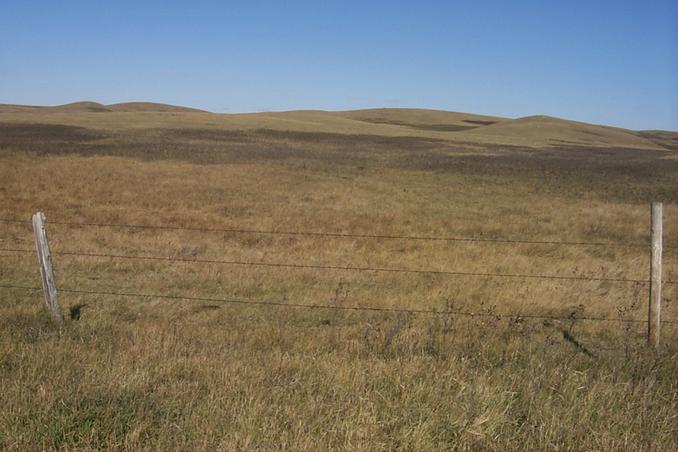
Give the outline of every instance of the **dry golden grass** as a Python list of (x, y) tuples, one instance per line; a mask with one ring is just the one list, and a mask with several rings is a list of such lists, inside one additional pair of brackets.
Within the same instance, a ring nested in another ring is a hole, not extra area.
[(93, 102), (77, 102), (57, 107), (32, 107), (0, 104), (0, 123), (36, 123), (70, 125), (99, 129), (112, 129), (117, 130), (154, 128), (181, 129), (194, 128), (229, 131), (249, 131), (263, 129), (284, 132), (327, 133), (350, 135), (370, 135), (386, 137), (412, 137), (427, 138), (467, 145), (471, 144), (527, 147), (537, 149), (548, 147), (605, 147), (664, 150), (668, 147), (675, 150), (678, 145), (677, 132), (657, 131), (640, 132), (618, 128), (583, 123), (545, 116), (536, 116), (514, 119), (435, 110), (413, 109), (373, 109), (339, 112), (317, 111), (297, 111), (241, 114), (215, 114), (193, 109), (161, 104), (139, 102), (105, 105)]
[[(678, 162), (671, 151), (567, 148), (538, 150), (438, 140), (422, 129), (411, 137), (347, 134), (342, 130), (285, 131), (210, 124), (224, 119), (197, 112), (165, 117), (155, 113), (135, 113), (71, 114), (63, 123), (94, 128), (57, 126), (65, 112), (29, 116), (3, 114), (0, 126), (0, 217), (27, 219), (37, 210), (46, 211), (58, 285), (62, 288), (326, 305), (468, 310), (488, 314), (532, 314), (644, 319), (648, 286), (631, 283), (514, 279), (176, 263), (59, 255), (68, 251), (206, 259), (503, 273), (521, 273), (647, 279), (648, 256), (645, 248), (416, 241), (62, 226), (57, 221), (175, 225), (196, 227), (434, 236), (461, 236), (632, 243), (647, 243), (649, 201), (664, 200), (666, 246), (677, 246)], [(217, 448), (350, 449), (675, 449), (678, 445), (678, 325), (665, 325), (662, 350), (652, 354), (645, 349), (643, 324), (426, 315), (234, 305), (212, 302), (61, 293), (63, 310), (80, 306), (81, 315), (58, 332), (47, 322), (39, 292), (0, 289), (0, 449), (137, 449), (213, 449)], [(0, 251), (1, 284), (39, 286), (34, 255)], [(2, 224), (0, 248), (33, 248), (29, 225)], [(678, 319), (675, 285), (665, 287), (664, 317)], [(678, 257), (673, 249), (666, 257), (665, 279), (678, 280)], [(436, 126), (439, 118), (402, 117), (397, 120)], [(364, 127), (406, 127), (368, 123)]]

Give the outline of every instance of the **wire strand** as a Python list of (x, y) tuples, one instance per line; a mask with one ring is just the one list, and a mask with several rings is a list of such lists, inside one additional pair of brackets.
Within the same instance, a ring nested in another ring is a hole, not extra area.
[[(632, 243), (569, 241), (560, 241), (492, 238), (474, 237), (445, 237), (401, 235), (362, 234), (304, 231), (269, 230), (234, 228), (209, 228), (156, 225), (127, 224), (117, 223), (71, 222), (54, 221), (50, 220), (48, 224), (65, 226), (86, 227), (123, 228), (136, 229), (169, 230), (180, 230), (215, 233), (239, 233), (273, 235), (308, 236), (323, 237), (346, 238), (385, 239), (453, 242), (465, 242), (519, 244), (578, 246), (593, 246), (626, 247), (632, 248), (639, 247), (644, 247), (648, 245), (637, 243)], [(0, 221), (10, 223), (20, 223), (31, 224), (27, 221), (8, 219), (0, 219)]]
[[(225, 260), (195, 259), (177, 258), (159, 256), (136, 256), (96, 253), (75, 252), (67, 251), (54, 251), (52, 255), (108, 258), (113, 259), (140, 260), (192, 263), (269, 267), (305, 269), (333, 270), (367, 272), (426, 274), (456, 276), (505, 278), (581, 281), (614, 282), (626, 283), (649, 284), (648, 280), (617, 278), (588, 277), (553, 275), (519, 274), (474, 272), (411, 269), (376, 267), (343, 266), (264, 262)], [(0, 251), (32, 253), (32, 250), (12, 249), (0, 249)]]
[[(612, 318), (604, 317), (587, 317), (543, 315), (523, 314), (501, 314), (485, 312), (474, 312), (450, 310), (443, 311), (424, 309), (390, 308), (367, 306), (346, 306), (281, 302), (269, 300), (252, 300), (186, 296), (182, 295), (149, 294), (141, 293), (100, 291), (72, 289), (58, 289), (59, 292), (89, 295), (98, 295), (145, 298), (198, 301), (231, 304), (289, 307), (296, 308), (341, 310), (387, 312), (398, 312), (416, 314), (447, 315), (456, 315), (470, 317), (488, 317), (512, 319), (571, 320), (599, 321), (629, 323), (648, 323), (644, 320)], [(8, 285), (0, 285), (0, 288), (16, 289), (34, 291), (43, 290), (39, 287), (35, 287)], [(661, 323), (678, 323), (678, 319), (665, 319)]]

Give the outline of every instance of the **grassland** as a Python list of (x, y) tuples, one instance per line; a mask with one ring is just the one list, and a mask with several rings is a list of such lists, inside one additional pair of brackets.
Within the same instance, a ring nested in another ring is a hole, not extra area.
[[(644, 325), (620, 322), (646, 316), (647, 285), (635, 283), (543, 280), (174, 263), (61, 255), (66, 251), (224, 260), (639, 279), (647, 279), (648, 250), (641, 246), (571, 246), (352, 238), (64, 226), (59, 221), (395, 235), (452, 236), (646, 244), (649, 201), (664, 201), (666, 246), (677, 246), (678, 157), (674, 132), (635, 132), (539, 117), (519, 120), (434, 111), (388, 110), (221, 115), (133, 104), (119, 107), (82, 104), (50, 109), (0, 107), (0, 217), (26, 219), (38, 209), (46, 212), (59, 288), (342, 306), (458, 310), (515, 317), (471, 317), (233, 305), (196, 301), (61, 293), (67, 325), (59, 332), (46, 319), (39, 292), (0, 289), (0, 449), (242, 449), (265, 448), (304, 449), (676, 449), (678, 443), (678, 325), (665, 324), (662, 349), (649, 353), (644, 344)], [(13, 285), (39, 286), (34, 255), (0, 251), (0, 282)], [(32, 248), (29, 224), (2, 224), (0, 248)], [(677, 285), (665, 286), (664, 317), (678, 319)], [(621, 321), (541, 320), (516, 317), (520, 313), (569, 317), (608, 317)], [(678, 281), (678, 253), (667, 250), (664, 279)], [(80, 318), (68, 319), (68, 309), (80, 306)]]

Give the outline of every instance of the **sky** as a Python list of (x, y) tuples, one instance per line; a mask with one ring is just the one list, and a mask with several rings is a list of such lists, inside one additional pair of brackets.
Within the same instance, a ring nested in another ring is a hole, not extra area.
[(127, 101), (149, 101), (175, 104), (228, 113), (304, 109), (341, 110), (380, 107), (428, 108), (513, 117), (542, 114), (636, 129), (678, 129), (678, 0), (458, 1), (198, 1), (60, 1), (0, 0), (0, 103), (54, 105), (88, 99), (106, 104)]

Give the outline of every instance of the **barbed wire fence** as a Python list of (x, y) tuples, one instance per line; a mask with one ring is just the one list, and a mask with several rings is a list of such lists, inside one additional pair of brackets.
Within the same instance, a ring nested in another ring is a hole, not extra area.
[[(384, 267), (330, 265), (317, 265), (282, 262), (185, 258), (155, 255), (134, 255), (74, 250), (61, 250), (50, 253), (44, 223), (36, 224), (37, 213), (31, 221), (9, 218), (0, 218), (1, 223), (33, 225), (43, 281), (43, 287), (22, 285), (0, 280), (0, 290), (44, 291), (46, 303), (57, 323), (62, 324), (61, 314), (56, 296), (57, 291), (52, 275), (46, 274), (45, 263), (49, 264), (51, 274), (52, 255), (66, 257), (103, 258), (115, 260), (156, 261), (189, 264), (207, 264), (239, 266), (367, 272), (440, 275), (473, 278), (477, 277), (521, 279), (600, 282), (619, 284), (649, 285), (651, 294), (650, 307), (653, 299), (657, 299), (657, 287), (652, 274), (650, 279), (519, 273), (474, 272)], [(475, 312), (468, 310), (444, 310), (373, 306), (301, 303), (273, 300), (203, 297), (157, 293), (132, 292), (60, 287), (58, 292), (91, 296), (112, 296), (128, 298), (198, 301), (210, 303), (284, 307), (289, 308), (385, 312), (473, 317), (493, 317), (499, 319), (530, 319), (571, 321), (575, 320), (637, 324), (648, 324), (650, 331), (647, 336), (658, 334), (659, 324), (678, 324), (678, 319), (657, 317), (653, 326), (652, 308), (647, 320), (577, 315), (573, 312), (570, 316), (528, 313), (502, 314), (491, 312)], [(49, 225), (57, 225), (72, 228), (112, 228), (126, 230), (187, 231), (191, 232), (301, 236), (321, 238), (337, 238), (447, 242), (485, 243), (515, 245), (543, 245), (589, 247), (648, 248), (648, 244), (625, 242), (535, 240), (482, 237), (362, 234), (310, 231), (273, 230), (240, 228), (208, 228), (191, 226), (59, 221), (50, 221)], [(37, 252), (31, 249), (9, 247), (0, 249), (0, 257), (21, 254), (27, 255)], [(677, 285), (678, 281), (660, 280), (664, 285)], [(662, 249), (675, 252), (675, 248), (662, 247), (660, 238), (659, 259)], [(44, 246), (39, 243), (44, 235)]]

